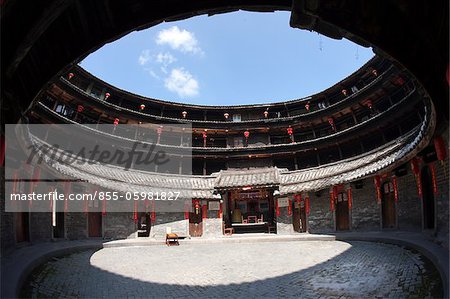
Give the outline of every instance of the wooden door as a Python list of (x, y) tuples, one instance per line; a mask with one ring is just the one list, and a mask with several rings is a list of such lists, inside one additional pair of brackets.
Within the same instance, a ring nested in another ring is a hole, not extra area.
[(383, 184), (382, 211), (382, 227), (385, 228), (395, 228), (395, 211), (394, 190), (393, 185), (391, 182), (387, 182)]
[(305, 232), (307, 231), (306, 224), (306, 214), (305, 203), (302, 199), (302, 201), (293, 203), (293, 219), (294, 231), (299, 232)]
[(27, 212), (19, 212), (15, 214), (16, 237), (16, 241), (17, 243), (29, 241), (29, 213)]
[(202, 235), (203, 230), (202, 217), (202, 209), (201, 205), (199, 201), (193, 201), (192, 210), (193, 211), (189, 213), (189, 233), (191, 237), (201, 237)]
[(88, 215), (88, 236), (91, 237), (102, 237), (102, 216), (101, 212), (89, 212)]
[(336, 207), (336, 229), (339, 230), (349, 230), (349, 214), (348, 201), (346, 193), (343, 192), (338, 194), (337, 202)]

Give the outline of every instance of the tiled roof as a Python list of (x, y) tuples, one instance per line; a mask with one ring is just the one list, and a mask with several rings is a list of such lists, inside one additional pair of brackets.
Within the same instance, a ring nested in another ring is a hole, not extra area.
[(280, 170), (275, 167), (267, 167), (263, 168), (258, 168), (242, 170), (242, 169), (227, 170), (223, 170), (219, 172), (217, 177), (215, 181), (214, 187), (218, 189), (229, 188), (233, 188), (249, 186), (275, 186), (280, 184)]

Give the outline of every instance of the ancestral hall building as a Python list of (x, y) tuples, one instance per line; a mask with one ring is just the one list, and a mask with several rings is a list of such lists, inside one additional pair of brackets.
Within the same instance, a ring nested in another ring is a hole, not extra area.
[[(189, 201), (190, 207), (178, 212), (159, 212), (150, 205), (125, 212), (109, 212), (105, 205), (90, 205), (82, 212), (17, 213), (14, 218), (15, 235), (5, 241), (13, 243), (63, 238), (74, 239), (101, 237), (110, 239), (164, 236), (168, 228), (182, 236), (199, 237), (220, 237), (227, 233), (249, 233), (254, 232), (282, 234), (331, 232), (338, 231), (407, 230), (426, 231), (445, 242), (448, 234), (448, 127), (436, 124), (436, 111), (426, 91), (405, 69), (389, 60), (376, 56), (354, 73), (321, 93), (305, 98), (269, 104), (233, 106), (202, 106), (176, 103), (139, 96), (119, 89), (93, 76), (79, 66), (74, 67), (62, 76), (55, 77), (39, 95), (35, 104), (22, 120), (22, 124), (70, 124), (99, 136), (97, 140), (86, 140), (82, 142), (115, 144), (129, 148), (132, 143), (155, 144), (167, 152), (174, 163), (147, 166), (133, 165), (126, 170), (107, 164), (77, 166), (49, 160), (38, 170), (68, 180), (54, 184), (63, 192), (92, 192), (96, 188), (124, 193), (133, 190), (157, 190), (163, 188), (183, 191), (180, 200)], [(49, 139), (25, 134), (21, 137), (35, 146), (46, 143)], [(93, 190), (81, 190), (66, 182), (82, 180), (92, 185)], [(114, 126), (113, 132), (101, 131), (105, 123)], [(24, 169), (34, 175), (37, 169)], [(189, 149), (188, 156), (180, 149)], [(32, 188), (41, 188), (37, 182)]]

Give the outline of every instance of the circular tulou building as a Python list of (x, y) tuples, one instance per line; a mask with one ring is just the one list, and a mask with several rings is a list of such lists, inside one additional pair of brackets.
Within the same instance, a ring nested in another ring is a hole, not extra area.
[[(171, 12), (164, 6), (136, 1), (123, 11), (109, 0), (100, 5), (79, 4), (78, 10), (68, 9), (69, 4), (51, 6), (54, 16), (50, 21), (22, 18), (23, 29), (2, 52), (6, 62), (2, 70), (2, 113), (11, 125), (4, 125), (2, 141), (6, 140), (6, 157), (3, 149), (5, 190), (2, 211), (2, 250), (12, 252), (21, 246), (47, 241), (96, 239), (163, 239), (172, 234), (180, 238), (208, 239), (256, 233), (275, 235), (326, 234), (369, 232), (415, 232), (448, 250), (449, 215), (448, 100), (448, 52), (436, 46), (410, 43), (407, 51), (403, 42), (418, 32), (448, 46), (448, 36), (431, 26), (418, 29), (412, 24), (410, 11), (417, 11), (413, 4), (391, 5), (401, 13), (397, 19), (407, 24), (391, 29), (396, 19), (392, 16), (383, 17), (385, 24), (378, 21), (384, 9), (352, 4), (347, 1), (332, 1), (336, 6), (318, 1), (268, 1), (263, 5), (235, 1), (231, 4), (178, 2)], [(316, 31), (334, 38), (346, 37), (362, 45), (374, 47), (375, 56), (351, 75), (320, 92), (304, 98), (263, 104), (228, 106), (209, 106), (188, 104), (140, 96), (113, 86), (84, 69), (76, 63), (100, 46), (134, 29), (149, 27), (163, 20), (174, 20), (200, 14), (232, 11), (240, 8), (260, 11), (291, 10), (291, 26)], [(43, 194), (81, 195), (75, 200), (12, 200), (11, 193)], [(1, 24), (12, 25), (12, 13), (20, 10), (20, 1), (5, 1)], [(430, 10), (445, 10), (439, 4), (422, 3)], [(139, 11), (154, 8), (154, 14), (142, 15)], [(70, 41), (59, 41), (57, 36), (73, 36)], [(34, 3), (35, 10), (43, 11), (44, 7)], [(350, 16), (349, 8), (361, 13)], [(111, 2), (107, 9), (99, 7)]]

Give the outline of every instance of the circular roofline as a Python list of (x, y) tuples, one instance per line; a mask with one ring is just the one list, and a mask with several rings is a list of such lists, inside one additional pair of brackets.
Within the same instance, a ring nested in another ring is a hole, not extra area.
[(184, 103), (180, 102), (148, 97), (125, 90), (115, 86), (94, 75), (79, 65), (77, 65), (76, 69), (106, 87), (111, 89), (111, 91), (116, 91), (132, 98), (163, 105), (167, 105), (195, 109), (218, 109), (216, 110), (225, 109), (236, 110), (240, 109), (267, 108), (292, 104), (296, 104), (319, 98), (324, 97), (326, 93), (341, 86), (344, 86), (345, 82), (355, 78), (361, 73), (370, 68), (371, 64), (372, 65), (385, 59), (379, 55), (375, 55), (363, 65), (349, 75), (339, 81), (331, 86), (317, 93), (305, 97), (288, 100), (283, 100), (267, 103), (260, 103), (237, 105), (204, 105)]

